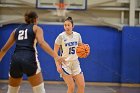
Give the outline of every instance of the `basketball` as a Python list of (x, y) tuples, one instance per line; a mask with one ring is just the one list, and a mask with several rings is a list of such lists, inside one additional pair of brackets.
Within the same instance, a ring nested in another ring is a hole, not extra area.
[(85, 58), (89, 55), (90, 51), (90, 48), (88, 44), (84, 44), (79, 46), (76, 48), (76, 53), (79, 58)]

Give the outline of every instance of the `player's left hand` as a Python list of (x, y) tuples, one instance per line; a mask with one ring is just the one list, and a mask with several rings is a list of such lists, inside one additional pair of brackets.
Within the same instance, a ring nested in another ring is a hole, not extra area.
[(89, 47), (89, 51), (86, 57), (85, 58), (90, 54), (90, 48), (89, 44), (84, 44)]

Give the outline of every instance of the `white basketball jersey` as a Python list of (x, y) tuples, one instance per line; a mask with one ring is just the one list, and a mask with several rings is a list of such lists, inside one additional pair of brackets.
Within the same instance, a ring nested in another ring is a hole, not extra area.
[(65, 57), (67, 62), (68, 61), (76, 60), (78, 57), (76, 53), (76, 49), (79, 43), (82, 43), (81, 35), (79, 33), (72, 31), (74, 32), (70, 35), (66, 34), (66, 32), (63, 32), (59, 34), (55, 41), (55, 43), (62, 46), (62, 52), (63, 50), (62, 55), (62, 57)]

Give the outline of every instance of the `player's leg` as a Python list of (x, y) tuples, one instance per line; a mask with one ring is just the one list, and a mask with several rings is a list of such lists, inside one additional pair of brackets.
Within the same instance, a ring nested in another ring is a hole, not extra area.
[(43, 79), (41, 71), (39, 65), (37, 65), (38, 63), (37, 64), (35, 63), (30, 62), (29, 64), (29, 61), (27, 65), (26, 63), (23, 65), (27, 67), (24, 68), (24, 72), (27, 74), (29, 83), (30, 83), (33, 89), (33, 92), (36, 93), (45, 93), (45, 91)]
[(6, 93), (18, 93), (22, 79), (23, 78), (17, 78), (9, 77), (9, 79), (8, 92)]
[(77, 93), (84, 93), (85, 89), (85, 83), (84, 76), (81, 72), (81, 74), (76, 75), (73, 77), (78, 87)]
[(63, 71), (62, 76), (64, 80), (67, 85), (68, 88), (67, 93), (74, 93), (75, 85), (72, 75), (72, 69), (71, 71), (72, 67), (71, 69), (72, 65), (71, 62), (66, 62), (68, 63), (62, 64), (62, 69)]
[(23, 71), (28, 77), (28, 80), (31, 85), (33, 89), (33, 92), (36, 93), (45, 93), (45, 91), (43, 79), (40, 66), (39, 62), (37, 58), (37, 55), (34, 54), (37, 54), (31, 51), (25, 51), (25, 54), (27, 55), (24, 55), (25, 59), (23, 63), (22, 61), (22, 65)]
[(39, 73), (29, 77), (28, 78), (29, 81), (32, 86), (33, 90), (34, 93), (45, 93), (45, 91), (43, 79), (41, 72), (39, 72)]
[(72, 63), (75, 63), (73, 64), (73, 68), (72, 73), (73, 71), (73, 77), (78, 87), (77, 93), (84, 93), (85, 85), (84, 75), (83, 74), (81, 70), (79, 61), (78, 60)]
[(68, 88), (67, 93), (74, 93), (75, 86), (74, 81), (72, 77), (72, 75), (63, 75), (63, 78), (65, 82), (66, 83)]
[(9, 73), (10, 71), (9, 75), (9, 79), (8, 92), (6, 93), (18, 93), (20, 86), (20, 82), (21, 84), (23, 74), (21, 70), (20, 64), (17, 60), (17, 56), (15, 53), (12, 57), (12, 60), (10, 65), (10, 69)]

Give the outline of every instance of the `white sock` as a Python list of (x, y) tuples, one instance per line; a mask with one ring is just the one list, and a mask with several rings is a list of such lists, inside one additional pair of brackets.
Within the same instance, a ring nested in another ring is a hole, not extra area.
[(33, 87), (33, 92), (36, 93), (47, 93), (45, 92), (44, 83), (41, 83), (40, 85)]
[(8, 85), (8, 89), (7, 93), (18, 93), (20, 86), (16, 87), (11, 87), (13, 86)]

